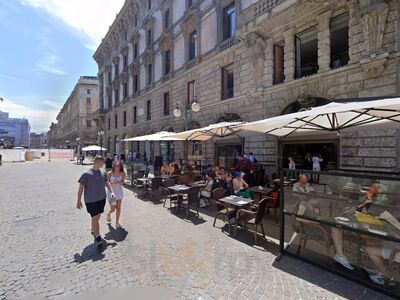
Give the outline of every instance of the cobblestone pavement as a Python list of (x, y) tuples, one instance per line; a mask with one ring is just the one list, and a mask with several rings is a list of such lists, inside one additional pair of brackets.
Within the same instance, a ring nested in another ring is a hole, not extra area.
[(355, 298), (381, 299), (386, 298), (378, 293), (290, 257), (285, 256), (279, 263), (274, 262), (277, 247), (271, 243), (266, 244), (266, 250), (260, 250), (228, 236), (217, 228), (212, 228), (212, 218), (203, 214), (204, 221), (195, 224), (184, 220), (172, 214), (160, 204), (143, 201), (135, 197), (131, 191), (126, 190), (121, 221), (126, 230), (121, 232), (107, 228), (103, 217), (101, 226), (108, 244), (101, 253), (93, 247), (89, 227), (89, 217), (85, 211), (78, 211), (75, 207), (77, 179), (86, 167), (65, 163), (30, 162), (19, 164), (7, 164), (0, 167), (0, 241), (0, 298), (9, 299), (30, 295), (44, 296), (48, 297), (88, 292), (99, 288), (106, 289), (121, 287), (162, 287), (172, 291), (180, 299), (320, 299)]

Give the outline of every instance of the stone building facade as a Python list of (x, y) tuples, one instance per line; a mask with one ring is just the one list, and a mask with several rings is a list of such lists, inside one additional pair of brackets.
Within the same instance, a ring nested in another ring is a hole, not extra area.
[[(170, 143), (147, 143), (129, 144), (121, 142), (124, 138), (165, 130), (181, 131), (194, 126), (203, 126), (225, 120), (253, 121), (328, 103), (332, 101), (366, 100), (370, 98), (395, 96), (399, 95), (400, 81), (400, 37), (399, 2), (395, 0), (262, 0), (258, 1), (246, 0), (168, 0), (150, 1), (127, 0), (94, 56), (99, 68), (99, 94), (101, 109), (101, 126), (105, 131), (104, 146), (115, 152), (133, 151), (166, 157), (172, 151), (176, 158), (182, 157), (182, 143), (176, 142), (174, 152)], [(206, 163), (227, 164), (231, 156), (240, 151), (252, 152), (271, 172), (281, 166), (285, 166), (287, 155), (296, 156), (300, 162), (308, 151), (326, 156), (326, 168), (334, 168), (392, 172), (400, 172), (399, 150), (399, 131), (392, 129), (344, 132), (340, 134), (326, 134), (310, 139), (297, 140), (293, 138), (278, 139), (265, 135), (254, 136), (243, 139), (233, 139), (190, 146), (189, 154)], [(199, 112), (189, 111), (177, 119), (172, 112), (176, 106), (183, 109), (194, 100), (202, 106)]]
[(81, 76), (70, 95), (57, 116), (57, 122), (51, 124), (47, 137), (49, 147), (62, 148), (69, 148), (79, 150), (81, 147), (98, 143), (98, 122), (96, 117), (99, 111), (98, 92), (98, 84), (97, 77), (89, 76)]
[(31, 132), (30, 135), (30, 148), (34, 148), (39, 149), (47, 147), (47, 134), (46, 132), (38, 133)]

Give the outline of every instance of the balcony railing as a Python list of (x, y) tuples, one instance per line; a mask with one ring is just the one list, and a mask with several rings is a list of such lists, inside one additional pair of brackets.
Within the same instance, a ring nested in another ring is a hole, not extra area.
[(253, 21), (258, 17), (264, 14), (269, 12), (276, 7), (282, 3), (286, 1), (287, 0), (261, 0), (251, 5), (241, 12), (238, 16), (238, 20), (237, 24), (239, 28)]
[(240, 42), (239, 39), (234, 36), (231, 37), (223, 41), (219, 44), (219, 50), (222, 51), (223, 51), (232, 47), (238, 43)]

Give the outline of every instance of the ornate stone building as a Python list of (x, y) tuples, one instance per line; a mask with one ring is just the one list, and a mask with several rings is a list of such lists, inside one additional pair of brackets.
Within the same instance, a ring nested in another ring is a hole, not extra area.
[(51, 124), (47, 137), (49, 147), (77, 149), (75, 150), (79, 151), (79, 148), (84, 146), (98, 143), (98, 123), (97, 116), (99, 113), (98, 90), (98, 84), (97, 77), (89, 76), (81, 76), (57, 117), (57, 122)]
[[(120, 142), (125, 138), (165, 130), (181, 131), (194, 126), (203, 126), (225, 120), (253, 121), (335, 101), (362, 100), (369, 98), (393, 96), (399, 95), (400, 49), (400, 37), (399, 2), (395, 0), (341, 0), (335, 1), (313, 0), (191, 0), (127, 0), (94, 56), (99, 68), (99, 93), (101, 109), (101, 127), (106, 131), (104, 145), (112, 151), (137, 151), (148, 156), (182, 157), (182, 143), (159, 143), (129, 144)], [(300, 165), (306, 153), (318, 153), (325, 156), (325, 168), (357, 169), (399, 172), (399, 132), (393, 129), (346, 132), (339, 135), (325, 134), (309, 140), (281, 139), (263, 135), (239, 139), (234, 138), (202, 145), (193, 143), (188, 147), (191, 157), (209, 163), (227, 164), (237, 152), (252, 151), (271, 171), (284, 164), (288, 155), (294, 156)], [(177, 106), (184, 111), (194, 100), (201, 105), (201, 111), (182, 113), (180, 118), (174, 117), (173, 110)]]

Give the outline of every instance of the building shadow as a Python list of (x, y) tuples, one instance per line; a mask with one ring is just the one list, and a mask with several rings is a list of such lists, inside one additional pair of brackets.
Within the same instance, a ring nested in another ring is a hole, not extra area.
[(123, 228), (118, 229), (113, 227), (110, 223), (108, 226), (109, 232), (104, 235), (104, 239), (108, 241), (111, 240), (112, 240), (116, 242), (121, 242), (125, 240), (128, 234), (128, 231), (127, 231)]
[(110, 242), (103, 240), (103, 244), (100, 248), (98, 247), (93, 243), (87, 246), (83, 249), (82, 253), (75, 253), (74, 256), (74, 262), (78, 263), (82, 263), (88, 261), (97, 261), (102, 260), (105, 256), (104, 251), (109, 247), (113, 248), (118, 244), (115, 242)]
[(378, 299), (382, 300), (387, 299), (392, 299), (392, 298), (378, 292), (374, 292), (369, 288), (358, 284), (351, 280), (349, 280), (310, 264), (288, 254), (286, 254), (278, 261), (275, 260), (272, 265), (274, 268), (302, 279), (312, 284), (320, 287), (336, 294), (341, 297), (348, 299), (367, 299), (366, 292), (370, 297), (375, 293)]
[(206, 220), (199, 214), (199, 217), (198, 217), (196, 212), (192, 211), (191, 210), (188, 214), (188, 216), (186, 219), (186, 211), (183, 209), (178, 209), (177, 211), (175, 207), (171, 207), (173, 208), (167, 208), (168, 211), (173, 215), (180, 219), (189, 223), (191, 223), (194, 225), (198, 225), (203, 224), (208, 221)]

